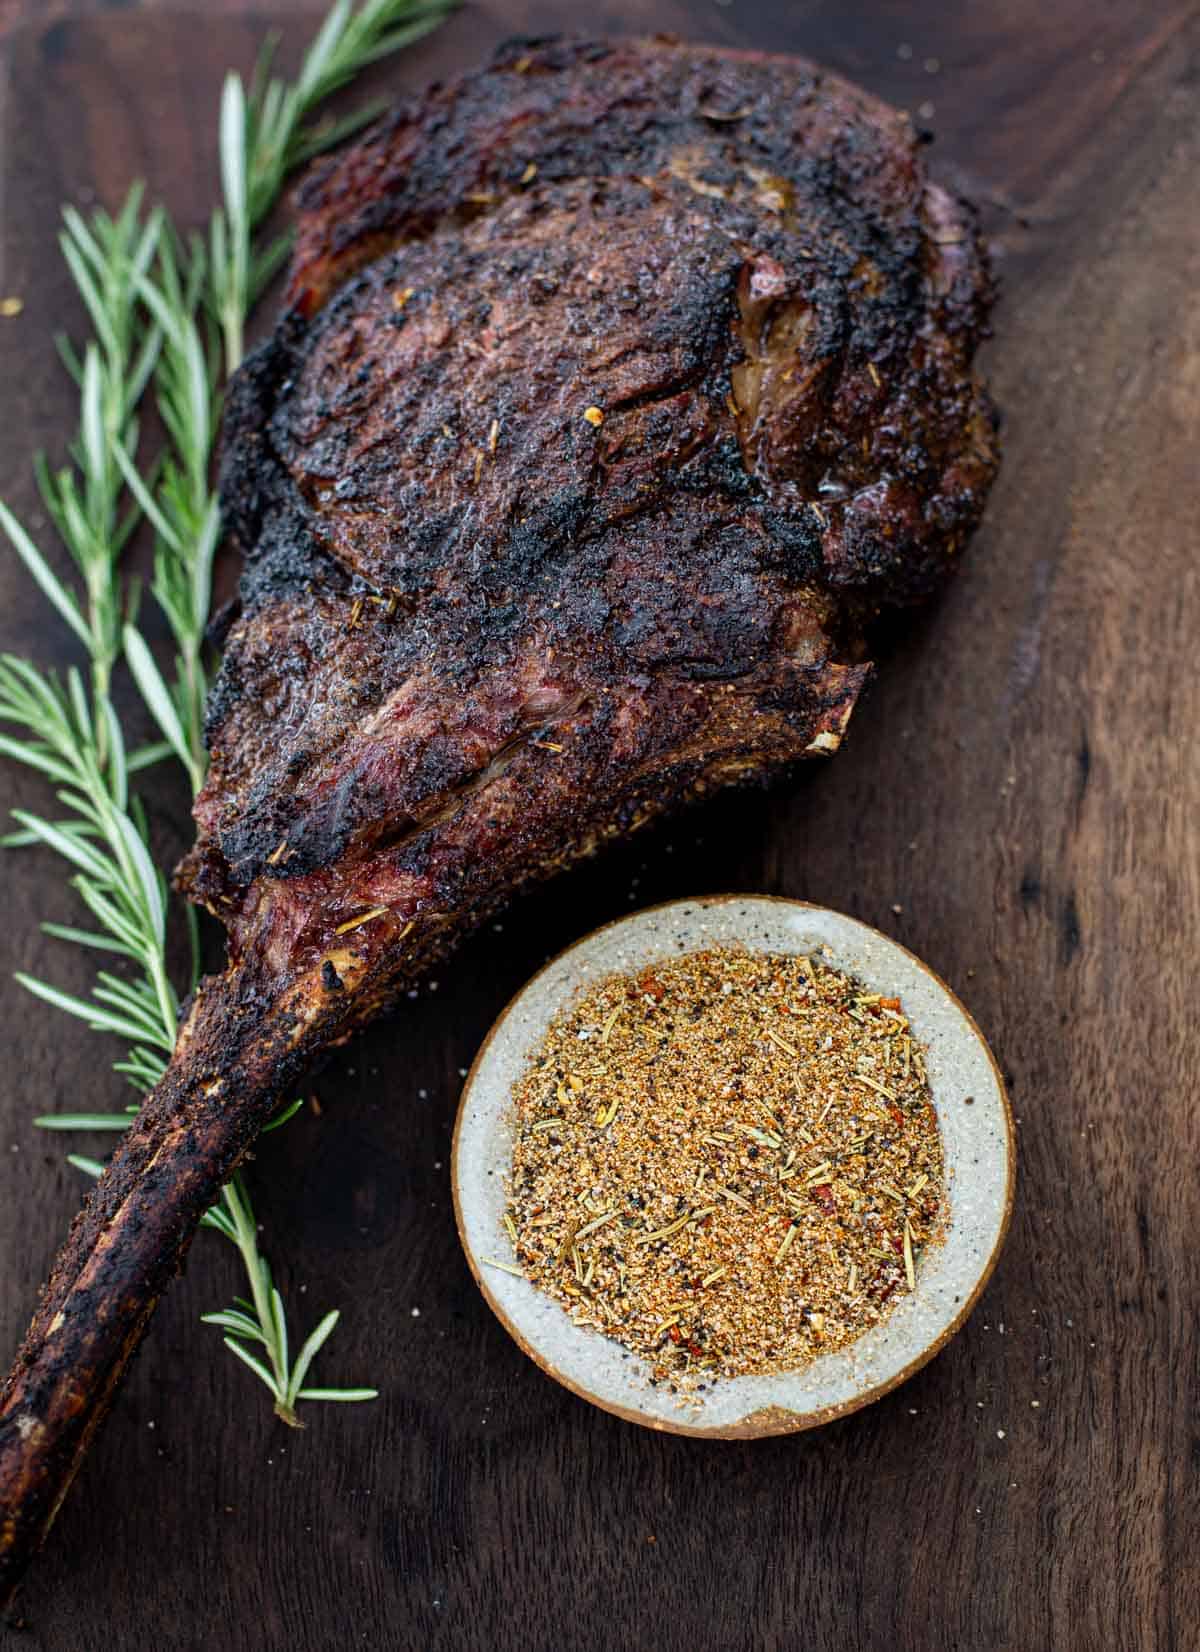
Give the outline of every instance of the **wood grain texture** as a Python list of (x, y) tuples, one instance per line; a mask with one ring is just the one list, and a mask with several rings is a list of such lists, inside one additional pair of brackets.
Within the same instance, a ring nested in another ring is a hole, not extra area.
[[(1004, 287), (989, 371), (1006, 419), (1006, 466), (964, 575), (938, 609), (895, 648), (843, 754), (770, 796), (726, 799), (524, 903), (398, 1016), (349, 1048), (315, 1084), (323, 1112), (268, 1139), (253, 1176), (287, 1301), (308, 1324), (333, 1303), (344, 1315), (322, 1371), (329, 1380), (379, 1380), (385, 1396), (372, 1408), (314, 1411), (305, 1434), (287, 1433), (197, 1316), (238, 1288), (231, 1254), (204, 1235), (169, 1300), (24, 1597), (32, 1643), (51, 1652), (168, 1648), (655, 1648), (1190, 1648), (1200, 1643), (1195, 1405), (1200, 1379), (1194, 1260), (1200, 1142), (1187, 986), (1200, 942), (1200, 687), (1191, 657), (1200, 624), (1194, 497), (1200, 415), (1200, 20), (1194, 4), (1139, 0), (908, 7), (884, 0), (597, 1), (590, 28), (650, 27), (809, 53), (914, 111), (936, 134), (936, 166), (985, 201)], [(713, 1445), (651, 1435), (591, 1410), (536, 1373), (486, 1311), (458, 1250), (447, 1184), (448, 1143), (460, 1072), (508, 995), (547, 954), (631, 904), (726, 888), (791, 894), (842, 908), (899, 936), (956, 987), (991, 1038), (1012, 1085), (1021, 1149), (1017, 1218), (999, 1270), (967, 1330), (909, 1385), (868, 1411), (801, 1439)], [(114, 197), (140, 172), (186, 221), (211, 195), (216, 92), (226, 64), (248, 65), (264, 23), (211, 12), (42, 19), (12, 34), (5, 57), (0, 290), (25, 297), (22, 316), (0, 323), (6, 426), (0, 492), (33, 524), (27, 450), (59, 447), (72, 407), (47, 340), (76, 310), (53, 248), (57, 202)], [(28, 1126), (35, 1110), (124, 1099), (98, 1044), (6, 986), (0, 992), (8, 1070), (0, 1095), (0, 1341), (14, 1347), (79, 1190), (57, 1147)], [(33, 857), (5, 860), (0, 980), (25, 967), (83, 990), (84, 962), (38, 934), (36, 920), (72, 912), (56, 869)], [(575, 11), (543, 0), (487, 0), (390, 73), (408, 86), (475, 59), (502, 33), (563, 24)], [(9, 556), (0, 561), (0, 643), (61, 659), (63, 640)], [(187, 841), (186, 799), (164, 775), (151, 796), (164, 858)], [(8, 801), (37, 799), (37, 787), (4, 770)]]

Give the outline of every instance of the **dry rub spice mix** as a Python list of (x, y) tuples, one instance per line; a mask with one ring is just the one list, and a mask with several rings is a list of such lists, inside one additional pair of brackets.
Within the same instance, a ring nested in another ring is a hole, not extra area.
[(924, 1247), (938, 1236), (946, 1207), (943, 1152), (924, 1062), (898, 999), (876, 994), (817, 959), (714, 947), (602, 983), (555, 1021), (515, 1093), (514, 1147), (505, 1224), (522, 1273), (560, 1302), (576, 1323), (593, 1326), (651, 1362), (654, 1381), (699, 1391), (721, 1377), (795, 1369), (858, 1338), (915, 1286)]

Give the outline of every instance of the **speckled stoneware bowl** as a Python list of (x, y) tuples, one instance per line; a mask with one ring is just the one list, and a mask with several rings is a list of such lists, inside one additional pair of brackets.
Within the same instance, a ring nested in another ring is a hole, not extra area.
[[(846, 1414), (886, 1394), (934, 1356), (965, 1321), (992, 1271), (1008, 1226), (1014, 1192), (1014, 1145), (1010, 1110), (999, 1070), (976, 1025), (951, 991), (907, 949), (861, 922), (806, 903), (765, 897), (721, 896), (679, 901), (642, 911), (595, 931), (558, 956), (531, 980), (504, 1010), (484, 1042), (464, 1086), (453, 1143), (452, 1176), (457, 1222), (468, 1260), (486, 1300), (516, 1341), (547, 1373), (581, 1396), (627, 1419), (661, 1430), (711, 1437), (753, 1437), (805, 1429)], [(899, 1300), (888, 1318), (848, 1347), (822, 1356), (800, 1371), (726, 1379), (692, 1399), (649, 1384), (650, 1366), (595, 1330), (576, 1326), (559, 1305), (526, 1280), (493, 1265), (515, 1261), (502, 1221), (512, 1150), (512, 1090), (555, 1016), (606, 975), (637, 971), (657, 961), (714, 945), (740, 945), (756, 951), (815, 954), (883, 995), (899, 995), (915, 1034), (926, 1047), (928, 1073), (945, 1149), (950, 1209), (944, 1243), (930, 1246), (921, 1259), (915, 1291)]]

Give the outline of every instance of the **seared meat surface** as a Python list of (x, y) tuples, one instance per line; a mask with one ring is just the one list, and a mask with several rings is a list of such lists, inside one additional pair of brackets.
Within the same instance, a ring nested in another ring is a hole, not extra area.
[(880, 603), (915, 600), (942, 579), (979, 512), (994, 463), (991, 417), (970, 366), (989, 294), (968, 219), (924, 174), (907, 123), (871, 99), (800, 64), (666, 45), (516, 45), (489, 70), (407, 109), (308, 184), (288, 320), (243, 378), (229, 419), (225, 473), (231, 521), (252, 562), (211, 718), (213, 772), (197, 811), (202, 838), (186, 876), (229, 925), (234, 951), (276, 977), (311, 968), (349, 918), (384, 905), (353, 946), (376, 953), (403, 929), (415, 956), (477, 919), (480, 906), (607, 831), (705, 787), (835, 745), (862, 680), (861, 623)]
[(197, 803), (198, 842), (180, 878), (228, 927), (230, 966), (194, 996), (170, 1071), (139, 1116), (62, 1252), (0, 1407), (0, 1581), (16, 1581), (202, 1212), (298, 1075), (523, 885), (703, 792), (836, 747), (868, 673), (863, 630), (881, 607), (916, 602), (941, 584), (977, 519), (996, 464), (992, 417), (971, 364), (991, 296), (970, 214), (927, 179), (906, 119), (804, 62), (664, 43), (510, 45), (488, 69), (406, 106), (307, 183), (288, 303), (275, 336), (245, 367), (230, 394), (222, 477), (228, 523), (248, 562), (210, 715), (211, 776)]

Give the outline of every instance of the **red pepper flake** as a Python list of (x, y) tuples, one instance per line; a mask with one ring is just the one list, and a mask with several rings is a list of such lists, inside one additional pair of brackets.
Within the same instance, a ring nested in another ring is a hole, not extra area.
[(890, 1104), (887, 1107), (888, 1114), (898, 1129), (903, 1129), (905, 1124), (905, 1119), (904, 1115), (899, 1108), (894, 1105)]
[(822, 1205), (826, 1210), (831, 1212), (836, 1209), (836, 1202), (830, 1185), (822, 1183), (810, 1188), (811, 1193)]
[(666, 994), (667, 989), (652, 972), (647, 971), (638, 979), (638, 986), (640, 991), (654, 999), (656, 1003), (662, 1001)]
[(673, 1325), (668, 1329), (668, 1334), (673, 1343), (678, 1344), (683, 1340), (678, 1325)]

